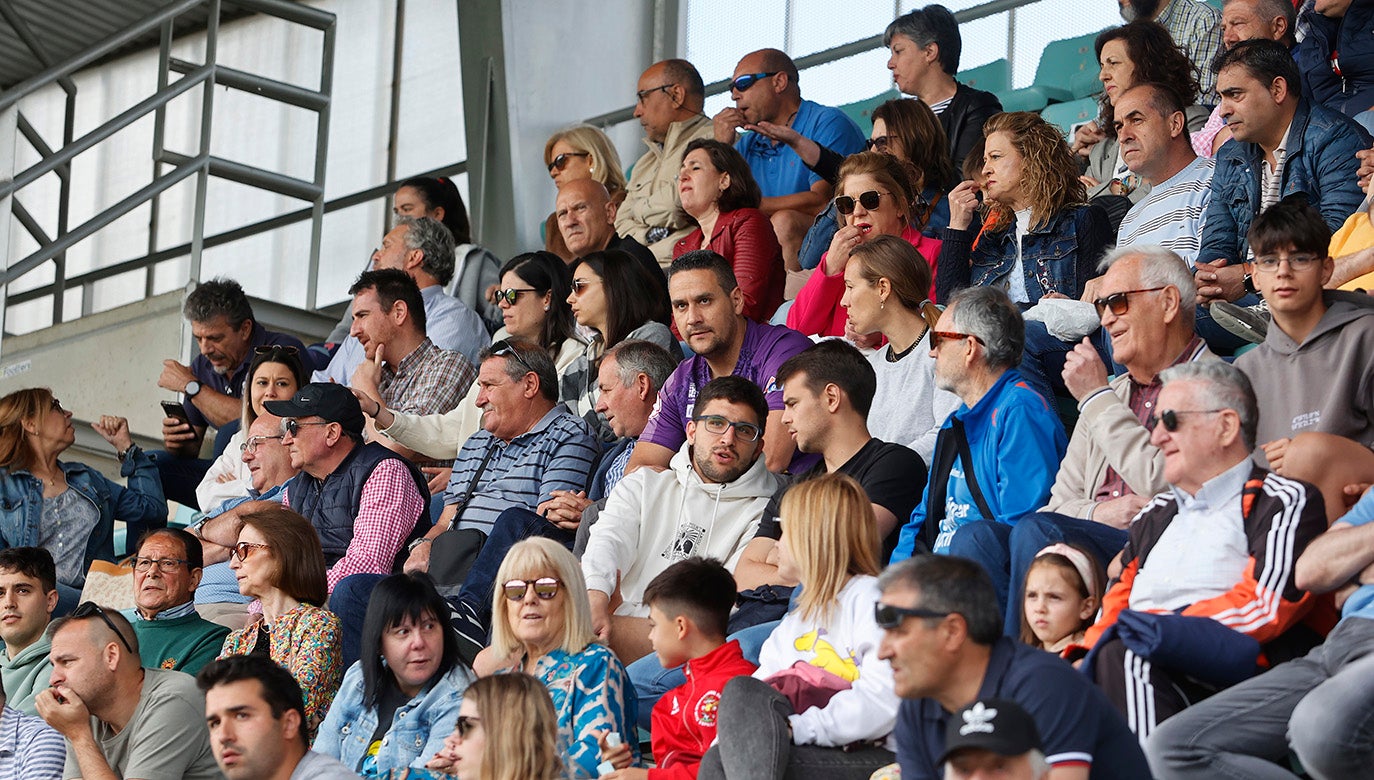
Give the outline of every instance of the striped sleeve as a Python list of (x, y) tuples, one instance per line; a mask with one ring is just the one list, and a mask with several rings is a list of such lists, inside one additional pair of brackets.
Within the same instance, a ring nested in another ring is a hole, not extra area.
[(62, 736), (39, 718), (25, 715), (6, 706), (3, 713), (3, 720), (18, 719), (17, 737), (13, 757), (14, 761), (12, 773), (0, 772), (0, 776), (20, 780), (58, 780), (62, 777), (67, 755), (66, 742)]

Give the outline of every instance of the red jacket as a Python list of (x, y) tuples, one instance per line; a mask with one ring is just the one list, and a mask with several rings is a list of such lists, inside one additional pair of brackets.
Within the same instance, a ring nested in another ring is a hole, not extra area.
[(651, 720), (652, 750), (659, 766), (648, 771), (651, 780), (665, 780), (669, 778), (696, 778), (701, 758), (715, 740), (720, 696), (726, 682), (735, 677), (752, 675), (758, 666), (742, 657), (739, 641), (729, 641), (706, 655), (686, 662), (686, 683), (667, 692), (654, 707)]
[(786, 277), (781, 248), (768, 216), (755, 208), (741, 208), (719, 215), (709, 242), (703, 242), (703, 232), (698, 228), (676, 243), (673, 252), (674, 258), (703, 247), (703, 243), (709, 244), (709, 248), (729, 260), (744, 298), (744, 316), (757, 322), (767, 323), (783, 301)]

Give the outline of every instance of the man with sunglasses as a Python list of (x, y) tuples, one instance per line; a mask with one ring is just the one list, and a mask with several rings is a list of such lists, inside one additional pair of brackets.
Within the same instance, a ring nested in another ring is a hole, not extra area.
[(1079, 417), (1045, 507), (1017, 522), (1011, 532), (1010, 591), (1004, 620), (1008, 636), (1020, 635), (1021, 589), (1029, 566), (1041, 549), (1061, 541), (1085, 548), (1105, 569), (1126, 543), (1129, 524), (1154, 495), (1166, 489), (1163, 453), (1149, 444), (1150, 430), (1145, 424), (1156, 407), (1161, 387), (1158, 374), (1170, 365), (1218, 359), (1194, 333), (1195, 289), (1190, 269), (1178, 255), (1159, 246), (1120, 247), (1102, 260), (1107, 272), (1095, 284), (1100, 297), (1095, 300), (1103, 328), (1111, 339), (1114, 358), (1127, 371), (1112, 379), (1094, 347), (1080, 343), (1067, 355), (1062, 378), (1078, 405)]
[(70, 616), (54, 621), (51, 629), (53, 670), (49, 688), (39, 693), (35, 703), (41, 717), (66, 738), (68, 747), (64, 778), (183, 778), (187, 780), (223, 780), (213, 755), (204, 719), (204, 698), (191, 677), (183, 672), (143, 667), (134, 628), (122, 614), (85, 601)]
[(737, 129), (752, 130), (762, 122), (789, 127), (804, 137), (843, 156), (864, 150), (864, 137), (857, 124), (839, 109), (802, 99), (796, 65), (785, 53), (776, 49), (763, 49), (746, 54), (736, 65), (730, 91), (736, 105), (720, 111), (712, 120), (715, 140), (735, 145), (748, 164), (764, 196), (759, 209), (769, 215), (790, 269), (798, 271), (797, 254), (802, 240), (818, 213), (825, 209), (833, 193), (832, 185), (809, 168), (791, 147), (758, 131), (737, 135)]
[(1271, 467), (1279, 474), (1314, 483), (1321, 489), (1330, 521), (1339, 518), (1359, 495), (1358, 485), (1374, 481), (1374, 388), (1369, 375), (1374, 356), (1374, 301), (1367, 294), (1324, 289), (1335, 268), (1329, 253), (1330, 230), (1314, 208), (1285, 199), (1256, 218), (1248, 237), (1257, 254), (1245, 268), (1268, 306), (1273, 322), (1263, 343), (1236, 359), (1236, 366), (1246, 373), (1254, 386), (1260, 409), (1258, 439)]
[[(1296, 585), (1295, 566), (1299, 555), (1327, 526), (1321, 495), (1313, 486), (1259, 468), (1251, 461), (1259, 415), (1250, 383), (1239, 369), (1221, 361), (1198, 361), (1170, 367), (1159, 375), (1163, 384), (1151, 421), (1151, 443), (1163, 453), (1163, 472), (1170, 488), (1156, 496), (1130, 525), (1128, 542), (1121, 554), (1121, 573), (1106, 595), (1098, 622), (1087, 630), (1083, 645), (1092, 649), (1090, 672), (1142, 741), (1163, 721), (1228, 684), (1226, 677), (1207, 673), (1228, 658), (1250, 670), (1277, 651), (1285, 658), (1312, 646), (1303, 631), (1284, 636), (1304, 619), (1317, 598)], [(1153, 648), (1135, 640), (1117, 621), (1127, 626), (1143, 623), (1169, 637), (1186, 636), (1171, 646), (1170, 658), (1153, 658)], [(1178, 622), (1178, 616), (1209, 619), (1252, 640), (1246, 656), (1242, 638), (1216, 628), (1227, 642)]]
[[(758, 527), (767, 503), (779, 484), (761, 459), (768, 409), (761, 389), (743, 377), (725, 376), (707, 383), (698, 397), (693, 418), (686, 426), (687, 441), (673, 457), (669, 470), (641, 469), (624, 477), (612, 491), (591, 532), (582, 560), (595, 632), (627, 664), (648, 654), (648, 608), (643, 602), (644, 590), (652, 579), (674, 562), (695, 556), (716, 558), (733, 570)], [(612, 615), (611, 600), (618, 594), (621, 602)]]
[(249, 367), (258, 349), (275, 345), (303, 351), (303, 344), (293, 336), (269, 331), (256, 322), (250, 302), (238, 282), (220, 277), (201, 283), (188, 295), (183, 309), (200, 352), (187, 366), (173, 359), (166, 360), (157, 386), (183, 395), (184, 418), (164, 417), (162, 428), (165, 452), (150, 453), (158, 468), (167, 499), (200, 510), (195, 491), (212, 462), (199, 457), (207, 426), (222, 430), (224, 441), (237, 427), (242, 411), (243, 387)]
[(704, 84), (698, 70), (684, 59), (669, 59), (654, 63), (638, 79), (634, 116), (644, 128), (647, 151), (634, 163), (627, 186), (627, 196), (615, 213), (615, 230), (618, 235), (632, 238), (649, 249), (663, 268), (670, 264), (675, 243), (692, 230), (694, 225), (681, 207), (678, 192), (678, 178), (686, 146), (692, 140), (712, 137), (712, 121), (702, 113), (704, 104)]
[(153, 668), (180, 670), (193, 675), (218, 656), (229, 631), (227, 627), (206, 620), (197, 613), (194, 596), (201, 579), (203, 564), (201, 544), (195, 536), (182, 529), (168, 528), (151, 531), (140, 542), (133, 562), (135, 608), (128, 613), (137, 634), (142, 655)]
[(1136, 738), (1093, 683), (1054, 655), (1001, 635), (995, 590), (977, 563), (959, 557), (922, 555), (888, 567), (879, 577), (880, 598), (875, 607), (876, 622), (884, 631), (878, 655), (892, 665), (895, 692), (902, 699), (894, 732), (898, 762), (903, 780), (934, 780), (943, 777), (938, 760), (948, 752), (949, 724), (960, 711), (977, 701), (994, 698), (1013, 701), (1029, 714), (1040, 736), (1049, 780), (1147, 780), (1152, 777)]

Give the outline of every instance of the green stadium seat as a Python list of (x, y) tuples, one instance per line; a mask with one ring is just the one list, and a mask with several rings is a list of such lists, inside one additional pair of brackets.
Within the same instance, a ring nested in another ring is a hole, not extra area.
[(959, 72), (956, 78), (960, 82), (973, 88), (994, 93), (1008, 91), (1011, 85), (1011, 74), (1009, 61), (1004, 57), (987, 64)]
[(856, 122), (866, 137), (871, 132), (872, 126), (871, 116), (874, 109), (879, 105), (890, 100), (900, 98), (902, 93), (895, 89), (891, 89), (883, 93), (871, 98), (839, 106), (840, 110)]
[(1096, 118), (1099, 112), (1099, 104), (1094, 98), (1083, 98), (1077, 100), (1048, 106), (1041, 111), (1041, 115), (1046, 121), (1058, 126), (1067, 138), (1071, 132), (1073, 125)]
[(1051, 103), (1066, 102), (1080, 98), (1096, 90), (1095, 77), (1099, 69), (1094, 48), (1097, 32), (1083, 36), (1051, 42), (1045, 47), (1038, 64), (1034, 81), (1030, 87), (999, 95), (1006, 110), (1039, 111)]

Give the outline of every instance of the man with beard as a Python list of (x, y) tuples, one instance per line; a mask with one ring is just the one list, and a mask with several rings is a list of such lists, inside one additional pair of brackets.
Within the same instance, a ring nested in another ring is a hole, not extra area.
[[(592, 531), (582, 559), (596, 636), (611, 647), (626, 664), (650, 652), (648, 610), (642, 595), (650, 581), (673, 563), (690, 557), (712, 557), (733, 571), (748, 541), (753, 538), (768, 502), (779, 482), (765, 467), (762, 458), (764, 433), (769, 411), (761, 389), (743, 377), (725, 376), (706, 383), (697, 399), (695, 413), (686, 426), (686, 442), (672, 459), (670, 470), (641, 469), (623, 478), (612, 492)], [(619, 605), (612, 614), (611, 601), (618, 593)]]
[(1168, 31), (1176, 44), (1185, 52), (1201, 73), (1201, 99), (1211, 103), (1216, 76), (1210, 71), (1209, 66), (1221, 49), (1220, 13), (1216, 8), (1199, 0), (1118, 0), (1123, 18), (1129, 22), (1138, 19), (1152, 19)]

